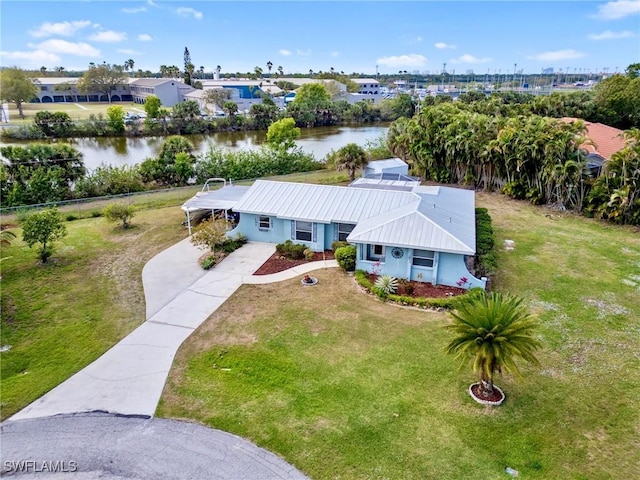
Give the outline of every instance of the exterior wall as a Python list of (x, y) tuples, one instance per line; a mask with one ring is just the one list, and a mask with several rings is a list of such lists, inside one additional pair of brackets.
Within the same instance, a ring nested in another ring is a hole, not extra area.
[(469, 289), (475, 287), (486, 288), (486, 279), (478, 279), (471, 275), (466, 266), (464, 255), (440, 252), (435, 252), (433, 267), (416, 266), (412, 265), (413, 259), (413, 249), (402, 248), (403, 255), (399, 258), (394, 258), (391, 252), (392, 247), (386, 246), (384, 259), (379, 262), (367, 260), (367, 244), (357, 244), (357, 252), (356, 269), (374, 273), (386, 274), (398, 278), (431, 283), (435, 285), (441, 285), (456, 286), (462, 277), (466, 277), (469, 281), (463, 287)]
[[(232, 236), (242, 232), (250, 241), (254, 241), (278, 244), (290, 240), (294, 243), (303, 244), (315, 251), (323, 251), (325, 247), (326, 236), (325, 233), (326, 224), (314, 223), (313, 225), (315, 241), (303, 241), (292, 238), (292, 220), (271, 217), (271, 228), (267, 230), (265, 229), (260, 229), (258, 221), (260, 216), (255, 214), (240, 213), (240, 219), (237, 226), (226, 234)], [(328, 240), (330, 245), (332, 240)]]
[(486, 278), (478, 279), (470, 274), (465, 263), (465, 255), (446, 253), (440, 253), (440, 257), (439, 266), (437, 272), (437, 283), (452, 286), (457, 286), (457, 282), (463, 277), (467, 277), (468, 283), (463, 288), (471, 288), (475, 287), (486, 288)]

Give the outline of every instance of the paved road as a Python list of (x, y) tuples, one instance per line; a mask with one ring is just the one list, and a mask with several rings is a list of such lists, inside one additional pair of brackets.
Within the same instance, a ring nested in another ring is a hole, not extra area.
[[(191, 423), (156, 418), (148, 419), (96, 413), (78, 414), (5, 422), (0, 427), (1, 476), (18, 477), (22, 480), (48, 480), (59, 479), (88, 480), (107, 479), (162, 480), (169, 479), (208, 480), (289, 480), (308, 479), (302, 473), (275, 455), (237, 436)], [(45, 472), (57, 468), (58, 473)], [(61, 473), (62, 468), (69, 473)]]

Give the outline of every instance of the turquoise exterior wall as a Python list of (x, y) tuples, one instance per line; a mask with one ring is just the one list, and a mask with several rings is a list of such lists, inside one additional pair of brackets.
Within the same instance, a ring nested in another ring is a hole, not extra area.
[(267, 229), (263, 229), (259, 228), (259, 219), (260, 215), (241, 213), (238, 225), (226, 235), (231, 236), (242, 233), (251, 241), (264, 242), (278, 244), (290, 239), (295, 243), (303, 244), (315, 251), (323, 251), (328, 241), (329, 249), (332, 241), (332, 232), (328, 237), (324, 231), (331, 225), (316, 223), (313, 224), (314, 233), (312, 237), (316, 241), (303, 241), (292, 238), (292, 220), (270, 217), (271, 221), (271, 228)]
[(479, 279), (471, 275), (468, 270), (465, 263), (465, 255), (446, 253), (440, 253), (439, 266), (437, 272), (437, 284), (453, 286), (458, 286), (457, 283), (462, 277), (466, 277), (468, 281), (463, 288), (471, 288), (475, 287), (486, 288), (486, 279)]
[(462, 288), (486, 287), (486, 279), (478, 279), (471, 275), (466, 267), (464, 255), (439, 252), (435, 252), (433, 267), (416, 266), (412, 265), (413, 259), (413, 249), (402, 248), (403, 255), (399, 258), (394, 258), (391, 252), (392, 247), (386, 246), (384, 260), (379, 263), (367, 259), (367, 245), (357, 243), (357, 252), (356, 269), (372, 273), (387, 274), (397, 278), (401, 278), (431, 283), (435, 285), (441, 285), (456, 286), (462, 277), (466, 277), (468, 281)]

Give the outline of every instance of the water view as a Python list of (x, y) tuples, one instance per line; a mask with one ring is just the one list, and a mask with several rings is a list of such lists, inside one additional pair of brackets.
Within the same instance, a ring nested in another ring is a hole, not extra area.
[[(109, 164), (117, 166), (138, 164), (149, 157), (153, 157), (157, 155), (165, 138), (160, 136), (136, 138), (126, 137), (101, 137), (70, 139), (62, 140), (69, 143), (83, 153), (85, 166), (91, 170), (102, 164)], [(366, 126), (346, 127), (342, 126), (301, 129), (301, 136), (296, 144), (305, 151), (313, 155), (316, 159), (321, 160), (332, 150), (336, 150), (349, 143), (354, 143), (364, 146), (367, 141), (372, 141), (387, 133), (388, 124), (378, 124), (374, 126)], [(248, 132), (221, 132), (204, 135), (190, 135), (186, 137), (194, 144), (196, 155), (205, 153), (211, 148), (216, 147), (230, 150), (251, 149), (257, 148), (266, 141), (266, 131), (250, 131)]]

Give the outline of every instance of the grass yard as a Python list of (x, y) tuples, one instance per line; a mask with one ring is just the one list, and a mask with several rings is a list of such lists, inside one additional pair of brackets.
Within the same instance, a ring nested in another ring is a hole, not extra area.
[(361, 292), (350, 277), (336, 270), (318, 271), (318, 287), (300, 287), (299, 279), (262, 286), (243, 286), (183, 344), (178, 353), (157, 412), (160, 416), (188, 419), (246, 437), (285, 458), (314, 479), (507, 479), (506, 466), (519, 470), (521, 478), (550, 479), (615, 479), (636, 477), (640, 459), (640, 237), (637, 230), (606, 225), (587, 219), (552, 212), (498, 195), (479, 194), (477, 205), (490, 208), (500, 245), (507, 239), (515, 241), (515, 250), (498, 252), (501, 268), (493, 288), (522, 295), (540, 322), (540, 333), (545, 349), (539, 353), (540, 370), (524, 365), (524, 380), (508, 376), (496, 380), (508, 396), (502, 408), (480, 407), (465, 391), (474, 378), (469, 368), (458, 369), (458, 362), (442, 352), (451, 335), (442, 328), (450, 321), (445, 313), (419, 311), (384, 304)]
[(21, 123), (28, 123), (34, 120), (36, 113), (40, 111), (59, 112), (65, 112), (74, 120), (87, 120), (91, 114), (97, 115), (101, 113), (106, 117), (106, 112), (109, 106), (114, 105), (119, 105), (126, 111), (137, 112), (139, 113), (144, 112), (143, 106), (132, 102), (114, 102), (110, 104), (105, 102), (94, 103), (88, 102), (80, 102), (78, 103), (67, 102), (63, 103), (24, 103), (23, 106), (24, 119), (21, 118), (17, 109), (14, 103), (9, 104), (9, 114), (10, 124)]
[(1, 319), (0, 345), (10, 345), (11, 349), (0, 354), (1, 390), (1, 418), (5, 419), (42, 395), (94, 360), (145, 320), (145, 304), (141, 278), (142, 268), (146, 261), (165, 248), (186, 237), (187, 232), (181, 225), (184, 216), (178, 206), (138, 211), (133, 219), (133, 228), (125, 231), (103, 218), (89, 218), (66, 223), (69, 236), (57, 243), (58, 249), (47, 265), (39, 264), (35, 248), (31, 250), (21, 242), (21, 230), (13, 228), (18, 237), (12, 246), (2, 248)]

